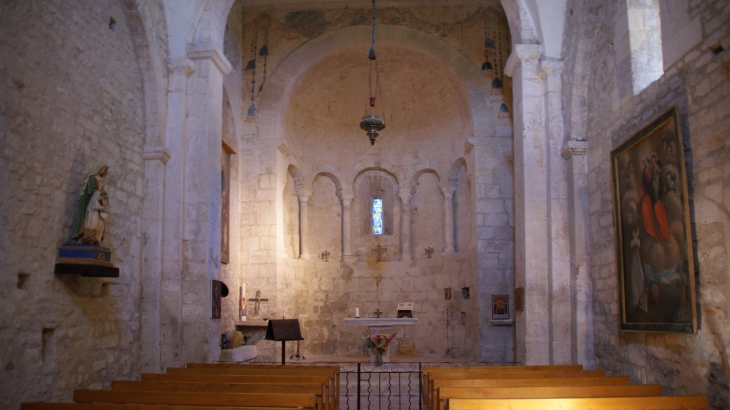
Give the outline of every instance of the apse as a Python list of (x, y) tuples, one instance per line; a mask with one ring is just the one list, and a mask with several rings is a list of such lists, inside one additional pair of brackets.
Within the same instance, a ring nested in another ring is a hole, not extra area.
[(401, 165), (425, 159), (434, 159), (438, 161), (451, 161), (460, 155), (467, 137), (473, 135), (471, 113), (465, 90), (453, 71), (445, 64), (429, 54), (409, 46), (390, 42), (380, 42), (377, 47), (377, 64), (382, 96), (376, 100), (375, 113), (383, 113), (386, 126), (372, 147), (359, 125), (368, 103), (368, 44), (362, 43), (348, 45), (324, 56), (302, 70), (289, 87), (289, 98), (283, 121), (284, 136), (289, 147), (306, 163), (354, 164), (368, 156), (397, 159)]

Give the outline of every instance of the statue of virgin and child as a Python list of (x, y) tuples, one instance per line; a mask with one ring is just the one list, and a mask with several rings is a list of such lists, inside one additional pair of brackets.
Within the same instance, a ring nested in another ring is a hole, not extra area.
[(104, 182), (109, 167), (105, 165), (97, 166), (86, 176), (83, 185), (83, 189), (81, 193), (77, 210), (73, 225), (73, 231), (72, 240), (87, 244), (100, 245), (104, 235), (109, 204)]

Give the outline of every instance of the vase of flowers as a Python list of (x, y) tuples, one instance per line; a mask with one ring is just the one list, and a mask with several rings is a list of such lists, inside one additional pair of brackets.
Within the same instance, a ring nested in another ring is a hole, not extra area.
[(384, 355), (388, 352), (388, 348), (391, 342), (395, 337), (398, 333), (394, 333), (391, 335), (383, 334), (379, 334), (372, 336), (366, 336), (365, 339), (366, 344), (371, 353), (371, 363), (376, 365), (380, 365), (383, 363), (383, 359)]

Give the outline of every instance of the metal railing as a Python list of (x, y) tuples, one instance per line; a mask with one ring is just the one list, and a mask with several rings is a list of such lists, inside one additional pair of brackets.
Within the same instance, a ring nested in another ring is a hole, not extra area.
[[(378, 365), (367, 362), (287, 362), (285, 366), (330, 365), (340, 366), (340, 395), (339, 410), (423, 410), (423, 386), (422, 368), (427, 367), (455, 367), (478, 366), (518, 366), (520, 362), (391, 362)], [(249, 364), (253, 366), (257, 364), (273, 364), (275, 363), (255, 362)]]
[(422, 368), (427, 367), (499, 366), (513, 366), (519, 363), (510, 362), (394, 362), (377, 365), (369, 363), (359, 362), (355, 363), (309, 363), (314, 364), (340, 365), (340, 410), (408, 410), (423, 409), (423, 385)]

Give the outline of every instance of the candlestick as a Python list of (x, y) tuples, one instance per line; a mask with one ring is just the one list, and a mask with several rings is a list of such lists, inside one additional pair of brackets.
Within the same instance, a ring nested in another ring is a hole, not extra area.
[(358, 318), (360, 317), (359, 312), (359, 308), (356, 308), (355, 311), (355, 317)]

